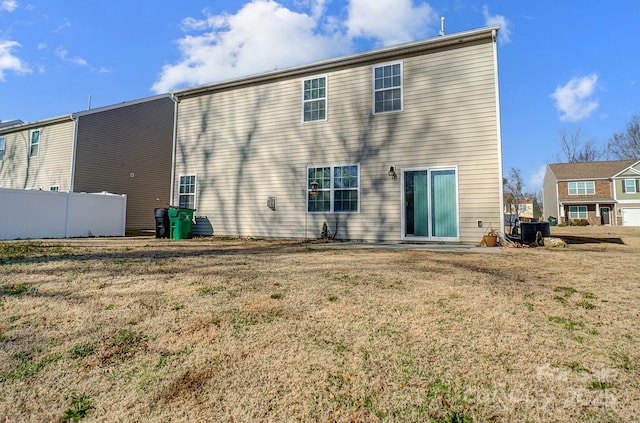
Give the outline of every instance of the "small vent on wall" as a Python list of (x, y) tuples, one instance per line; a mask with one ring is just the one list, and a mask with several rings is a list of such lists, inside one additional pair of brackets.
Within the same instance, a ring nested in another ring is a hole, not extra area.
[(276, 209), (276, 198), (275, 196), (271, 196), (267, 198), (267, 207), (275, 211)]

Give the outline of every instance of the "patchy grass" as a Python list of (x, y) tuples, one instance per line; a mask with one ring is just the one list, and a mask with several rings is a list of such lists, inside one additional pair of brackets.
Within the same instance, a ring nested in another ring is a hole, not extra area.
[(0, 415), (8, 421), (105, 421), (212, 421), (389, 422), (634, 421), (639, 414), (640, 329), (637, 322), (640, 299), (636, 264), (640, 247), (615, 244), (581, 244), (561, 250), (504, 249), (501, 255), (378, 249), (344, 249), (338, 243), (324, 244), (228, 239), (163, 240), (126, 238), (73, 240), (0, 244)]
[(36, 257), (62, 255), (69, 255), (72, 249), (54, 243), (50, 244), (35, 241), (17, 242), (4, 242), (0, 241), (0, 265), (13, 260), (18, 260), (30, 257)]
[(93, 399), (89, 395), (73, 392), (65, 396), (65, 398), (71, 405), (65, 410), (61, 418), (61, 421), (66, 422), (77, 422), (87, 416), (92, 407)]
[(26, 284), (13, 284), (9, 285), (5, 285), (1, 286), (2, 290), (1, 292), (8, 295), (19, 295), (23, 293), (28, 292), (30, 288), (30, 285)]
[(83, 358), (88, 356), (94, 353), (96, 349), (95, 345), (89, 344), (78, 344), (69, 349), (69, 356), (72, 358)]

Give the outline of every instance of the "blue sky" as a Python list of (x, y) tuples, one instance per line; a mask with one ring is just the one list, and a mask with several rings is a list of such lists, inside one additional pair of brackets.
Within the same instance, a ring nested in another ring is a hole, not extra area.
[(530, 191), (539, 190), (545, 164), (561, 160), (560, 131), (580, 128), (586, 139), (592, 139), (602, 148), (614, 132), (622, 132), (632, 117), (640, 114), (640, 2), (632, 1), (476, 1), (363, 0), (143, 1), (91, 1), (0, 0), (0, 121), (16, 119), (31, 122), (87, 109), (90, 96), (92, 108), (143, 98), (175, 89), (243, 76), (438, 35), (441, 15), (445, 17), (447, 34), (497, 24), (501, 25), (498, 51), (504, 170), (519, 169)]

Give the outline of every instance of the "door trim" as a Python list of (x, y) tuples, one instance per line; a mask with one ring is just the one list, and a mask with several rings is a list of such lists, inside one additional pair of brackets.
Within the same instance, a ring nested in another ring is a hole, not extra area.
[[(419, 242), (423, 241), (460, 242), (460, 212), (459, 189), (459, 172), (457, 164), (450, 166), (423, 166), (403, 168), (400, 169), (400, 191), (401, 197), (400, 202), (401, 220), (400, 235), (402, 240), (407, 241), (415, 241)], [(431, 216), (432, 199), (431, 184), (431, 171), (454, 170), (455, 174), (456, 219), (456, 237), (439, 237), (431, 236), (432, 231)], [(416, 171), (427, 171), (428, 201), (429, 218), (428, 229), (428, 236), (408, 236), (405, 234), (406, 226), (405, 195), (405, 176), (407, 172), (413, 172)]]
[[(611, 226), (611, 208), (607, 206), (603, 206), (605, 207), (600, 207), (601, 224), (605, 226)], [(605, 209), (607, 210), (607, 213), (608, 223), (604, 223), (604, 215), (601, 211)]]

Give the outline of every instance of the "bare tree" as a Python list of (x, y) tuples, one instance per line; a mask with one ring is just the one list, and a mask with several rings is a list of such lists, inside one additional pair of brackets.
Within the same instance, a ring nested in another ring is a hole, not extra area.
[(621, 160), (636, 160), (640, 159), (640, 116), (635, 115), (627, 125), (626, 132), (614, 134), (609, 141), (608, 146), (609, 154), (614, 157)]
[(523, 188), (524, 184), (522, 178), (520, 170), (515, 168), (511, 168), (508, 177), (503, 179), (503, 187), (505, 207), (505, 211), (509, 216), (508, 226), (515, 226), (515, 219), (519, 219), (519, 207), (518, 207), (520, 200), (523, 196)]
[(564, 161), (569, 163), (582, 162), (590, 162), (599, 160), (603, 153), (597, 148), (594, 138), (586, 139), (581, 127), (576, 127), (571, 129), (563, 128), (560, 134), (561, 149)]

